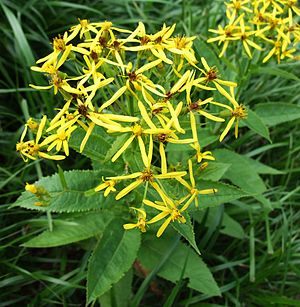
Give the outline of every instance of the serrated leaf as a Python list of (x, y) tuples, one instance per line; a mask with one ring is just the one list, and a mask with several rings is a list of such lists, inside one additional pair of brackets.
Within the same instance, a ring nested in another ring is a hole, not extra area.
[(199, 255), (201, 254), (196, 243), (195, 239), (195, 235), (193, 227), (191, 221), (190, 217), (187, 213), (183, 213), (183, 214), (186, 219), (186, 223), (179, 223), (178, 221), (174, 221), (172, 224), (173, 228), (190, 243), (190, 244)]
[(269, 126), (273, 126), (290, 121), (295, 120), (300, 118), (300, 106), (292, 104), (280, 102), (267, 102), (269, 103), (265, 103), (257, 104), (255, 107), (255, 112), (258, 114), (265, 124)]
[(253, 167), (251, 163), (249, 163), (249, 158), (238, 154), (226, 149), (220, 149), (213, 152), (214, 156), (220, 161), (231, 164), (231, 166), (224, 175), (224, 178), (228, 179), (233, 183), (241, 188), (250, 194), (259, 194), (263, 193), (266, 189), (266, 187), (263, 181)]
[(248, 110), (248, 114), (247, 118), (243, 120), (243, 121), (251, 130), (265, 138), (271, 143), (271, 141), (269, 131), (267, 127), (264, 123), (262, 119), (253, 111), (249, 109)]
[[(199, 255), (196, 254), (191, 248), (180, 242), (179, 242), (168, 261), (163, 266), (158, 273), (159, 276), (175, 283), (180, 279), (183, 271), (183, 278), (189, 278), (188, 288), (189, 287), (209, 296), (213, 296), (220, 295), (220, 290), (215, 281), (210, 271)], [(151, 238), (144, 241), (138, 257), (144, 268), (152, 270), (157, 266), (161, 259), (168, 251), (173, 243), (173, 240), (167, 237), (158, 238)], [(186, 265), (184, 270), (185, 263)]]
[(104, 197), (102, 193), (92, 193), (86, 196), (85, 192), (94, 188), (101, 182), (103, 176), (112, 176), (116, 175), (112, 169), (106, 169), (104, 168), (100, 171), (68, 171), (63, 173), (68, 187), (68, 189), (64, 191), (58, 174), (53, 175), (48, 177), (44, 177), (33, 184), (46, 189), (49, 195), (44, 203), (40, 207), (34, 204), (40, 201), (35, 195), (27, 191), (23, 192), (14, 204), (14, 206), (19, 206), (27, 209), (31, 209), (43, 211), (58, 212), (76, 212), (94, 210), (98, 209), (99, 210), (109, 207), (111, 203), (114, 203), (113, 196)]
[(209, 165), (204, 170), (200, 170), (202, 171), (195, 173), (197, 174), (197, 178), (205, 180), (216, 181), (220, 180), (224, 174), (228, 169), (231, 165), (232, 164), (225, 163), (213, 162), (209, 162)]
[(190, 207), (192, 211), (196, 210), (200, 210), (211, 207), (217, 206), (240, 198), (249, 196), (250, 194), (238, 188), (231, 185), (219, 182), (215, 182), (209, 181), (199, 180), (197, 186), (198, 189), (210, 189), (212, 188), (217, 189), (217, 192), (212, 194), (200, 195), (198, 196), (199, 206), (198, 208)]
[[(93, 160), (95, 160), (104, 163), (106, 155), (111, 146), (110, 141), (111, 143), (110, 137), (105, 131), (102, 127), (95, 126), (83, 150), (82, 154)], [(85, 130), (80, 127), (73, 132), (69, 141), (69, 146), (78, 152), (80, 151), (80, 146), (86, 134)]]
[(47, 230), (42, 233), (36, 237), (23, 244), (23, 246), (28, 247), (51, 247), (64, 245), (80, 241), (101, 234), (114, 217), (113, 214), (108, 211), (104, 211), (102, 212), (95, 212), (89, 213), (59, 221), (54, 220), (53, 225), (53, 230), (51, 231)]
[(110, 289), (112, 285), (120, 280), (129, 269), (136, 258), (137, 253), (140, 246), (141, 235), (138, 230), (125, 231), (122, 226), (122, 223), (116, 221), (112, 221), (105, 231), (102, 238), (94, 251), (89, 263), (87, 277), (87, 300), (89, 304)]

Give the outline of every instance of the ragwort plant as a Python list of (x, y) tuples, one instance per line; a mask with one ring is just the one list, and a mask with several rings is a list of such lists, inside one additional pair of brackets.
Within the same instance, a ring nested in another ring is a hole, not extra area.
[(208, 39), (208, 43), (218, 42), (222, 47), (219, 57), (223, 57), (227, 49), (240, 43), (250, 59), (253, 55), (251, 49), (252, 48), (266, 54), (262, 60), (263, 64), (275, 56), (278, 63), (287, 58), (299, 60), (299, 51), (297, 47), (300, 40), (300, 28), (296, 18), (300, 15), (300, 10), (297, 6), (297, 0), (276, 0), (272, 1), (266, 0), (254, 0), (256, 1), (245, 0), (241, 1), (237, 0), (231, 0), (228, 2), (224, 2), (226, 9), (226, 16), (228, 21), (224, 27), (218, 24), (218, 29), (209, 29), (210, 32), (217, 34), (217, 36)]
[[(170, 257), (187, 256), (189, 265), (195, 262), (202, 277), (198, 276), (197, 285), (192, 284), (193, 274), (190, 268), (185, 272), (185, 263), (182, 274), (191, 279), (190, 287), (210, 296), (219, 295), (220, 291), (210, 272), (200, 259), (191, 221), (194, 212), (248, 195), (232, 186), (218, 182), (220, 170), (211, 151), (204, 150), (204, 145), (212, 143), (206, 140), (213, 135), (222, 142), (234, 126), (234, 137), (238, 138), (239, 122), (247, 118), (247, 108), (235, 99), (236, 83), (222, 79), (218, 69), (201, 56), (198, 62), (192, 45), (196, 37), (174, 36), (175, 25), (162, 27), (157, 33), (148, 34), (143, 23), (139, 23), (134, 31), (116, 27), (110, 22), (91, 23), (87, 20), (79, 20), (79, 24), (52, 40), (53, 52), (39, 60), (32, 70), (42, 73), (47, 77), (49, 85), (30, 84), (32, 88), (39, 90), (53, 90), (57, 98), (56, 115), (52, 118), (45, 114), (41, 119), (28, 118), (16, 148), (25, 162), (42, 158), (57, 161), (62, 160), (71, 155), (79, 156), (73, 150), (92, 159), (93, 170), (63, 172), (60, 167), (57, 175), (41, 178), (37, 183), (27, 183), (23, 194), (16, 202), (17, 206), (47, 212), (50, 229), (25, 244), (30, 247), (48, 247), (62, 245), (95, 237), (97, 241), (89, 263), (87, 278), (87, 301), (92, 302), (107, 292), (130, 268), (140, 248), (140, 257), (148, 258), (145, 251), (154, 232), (161, 242), (157, 244), (162, 250), (177, 238), (176, 231), (190, 244), (194, 251), (177, 240), (170, 248)], [(66, 213), (66, 224), (62, 228), (52, 220), (51, 213)], [(140, 233), (146, 233), (141, 242)], [(206, 170), (210, 170), (210, 176), (206, 177)], [(215, 96), (221, 97), (221, 101), (216, 101)]]

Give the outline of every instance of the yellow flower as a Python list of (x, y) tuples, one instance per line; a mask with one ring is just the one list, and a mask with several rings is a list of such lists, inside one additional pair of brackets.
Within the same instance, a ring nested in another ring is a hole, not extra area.
[(116, 191), (115, 186), (117, 182), (114, 180), (104, 180), (102, 177), (103, 183), (99, 185), (95, 188), (96, 193), (97, 192), (105, 189), (104, 196), (106, 197), (108, 196), (110, 192), (114, 192)]
[(188, 63), (192, 64), (192, 65), (197, 63), (197, 62), (193, 48), (192, 49), (193, 42), (196, 38), (196, 36), (188, 37), (182, 36), (178, 36), (176, 37), (172, 37), (167, 41), (166, 42), (166, 49), (171, 52), (180, 55), (180, 56), (188, 61)]
[[(195, 180), (193, 172), (193, 167), (191, 159), (188, 160), (189, 173), (190, 181), (190, 185), (187, 181), (180, 177), (176, 178), (181, 184), (187, 188), (192, 196), (190, 199), (190, 203), (191, 202), (195, 199), (195, 206), (198, 207), (199, 205), (198, 199), (198, 195), (203, 195), (215, 193), (217, 192), (217, 189), (212, 188), (210, 189), (203, 189), (201, 190), (197, 189)], [(190, 196), (188, 194), (187, 196), (183, 198), (183, 201)]]
[(140, 91), (141, 91), (146, 102), (149, 100), (149, 93), (145, 90), (147, 90), (161, 97), (165, 97), (164, 91), (165, 93), (165, 91), (163, 87), (157, 84), (154, 84), (150, 79), (146, 77), (143, 73), (150, 70), (160, 64), (162, 61), (161, 59), (157, 59), (140, 67), (139, 69), (135, 70), (132, 69), (132, 64), (133, 63), (129, 62), (126, 69), (127, 78), (126, 85), (129, 90), (133, 93), (135, 97), (137, 97), (133, 91), (132, 92), (131, 84), (133, 85), (135, 90)]
[[(75, 26), (71, 27), (70, 32), (73, 33), (69, 36), (69, 40), (70, 40), (74, 39), (77, 35), (79, 32), (79, 35), (80, 39), (81, 39), (83, 35), (89, 34), (90, 31), (96, 34), (98, 33), (98, 31), (95, 27), (96, 23), (91, 23), (86, 19), (77, 19), (79, 20), (79, 24)], [(87, 36), (86, 38), (88, 38)]]
[(62, 79), (62, 77), (58, 74), (53, 74), (55, 75), (51, 75), (50, 84), (52, 85), (46, 86), (39, 86), (31, 84), (29, 84), (29, 86), (35, 89), (42, 90), (46, 90), (52, 88), (54, 88), (54, 92), (55, 96), (57, 94), (59, 90), (63, 90), (67, 92), (67, 93), (81, 95), (82, 93), (81, 91), (72, 87), (68, 84), (66, 80)]
[(193, 112), (190, 112), (190, 121), (193, 138), (193, 144), (190, 144), (191, 147), (196, 150), (196, 158), (198, 163), (199, 163), (204, 159), (211, 160), (215, 160), (215, 159), (210, 151), (206, 151), (202, 153), (201, 150), (200, 144), (198, 138), (197, 128), (195, 114), (194, 116)]
[[(123, 145), (115, 154), (112, 158), (112, 162), (115, 162), (128, 147), (132, 143), (134, 139), (137, 139), (139, 146), (143, 162), (146, 168), (149, 166), (149, 160), (146, 151), (145, 144), (143, 140), (142, 136), (146, 134), (149, 135), (164, 133), (164, 129), (157, 128), (151, 120), (142, 102), (138, 101), (138, 105), (142, 118), (146, 123), (150, 127), (147, 129), (143, 128), (140, 124), (136, 124), (130, 127), (115, 127), (115, 129), (107, 132), (113, 133), (114, 132), (128, 133), (126, 132), (132, 133), (132, 134)], [(152, 137), (150, 137), (150, 143), (149, 147), (151, 147)], [(152, 159), (152, 154), (151, 157)]]
[(218, 122), (224, 122), (224, 119), (213, 115), (203, 110), (201, 107), (213, 102), (213, 98), (211, 97), (202, 101), (200, 98), (198, 101), (192, 103), (192, 101), (188, 106), (191, 112), (195, 111), (201, 115), (211, 120)]
[(55, 146), (57, 152), (61, 150), (62, 146), (66, 156), (69, 156), (69, 149), (68, 142), (70, 138), (72, 133), (78, 127), (76, 126), (69, 126), (68, 128), (64, 128), (65, 121), (63, 117), (61, 120), (61, 127), (57, 129), (56, 133), (49, 136), (44, 139), (40, 146), (43, 146), (48, 145), (47, 151), (51, 151)]
[(37, 185), (26, 183), (25, 190), (31, 192), (31, 193), (36, 194), (38, 193), (38, 190), (36, 186)]
[(40, 59), (36, 62), (37, 64), (45, 62), (52, 64), (57, 62), (57, 60), (61, 54), (61, 56), (58, 62), (60, 67), (63, 64), (68, 57), (71, 51), (74, 51), (83, 54), (90, 54), (88, 53), (90, 52), (85, 49), (78, 47), (76, 47), (71, 44), (67, 44), (73, 39), (72, 35), (70, 36), (69, 37), (67, 32), (65, 32), (63, 36), (59, 36), (54, 38), (53, 41), (53, 52), (43, 58)]
[(47, 118), (46, 116), (43, 116), (38, 128), (35, 140), (32, 140), (24, 142), (24, 138), (25, 138), (27, 130), (27, 125), (25, 125), (25, 128), (21, 136), (20, 142), (16, 144), (16, 149), (21, 155), (24, 161), (27, 162), (29, 158), (30, 159), (34, 160), (38, 157), (55, 160), (61, 160), (65, 158), (65, 156), (59, 155), (50, 155), (42, 151), (41, 147), (43, 147), (39, 143), (40, 140), (42, 136), (42, 134), (46, 124)]
[(236, 33), (233, 34), (234, 36), (239, 37), (243, 44), (243, 46), (247, 54), (251, 59), (252, 57), (252, 55), (249, 46), (250, 46), (260, 51), (262, 50), (262, 48), (251, 40), (248, 38), (256, 33), (256, 31), (246, 31), (245, 23), (243, 18), (241, 18), (240, 21), (240, 31)]
[(148, 221), (148, 225), (149, 224), (155, 223), (167, 217), (167, 218), (160, 227), (156, 235), (158, 237), (160, 237), (171, 222), (177, 221), (180, 223), (185, 223), (186, 221), (185, 217), (182, 214), (189, 206), (195, 197), (193, 194), (184, 205), (180, 209), (179, 206), (187, 199), (175, 201), (166, 196), (163, 191), (159, 188), (159, 194), (163, 201), (163, 202), (156, 201), (155, 203), (146, 199), (142, 201), (148, 206), (156, 209), (162, 212)]
[(235, 100), (234, 95), (234, 90), (235, 89), (231, 88), (231, 95), (230, 100), (233, 105), (233, 107), (227, 106), (225, 107), (230, 111), (229, 113), (230, 119), (221, 135), (219, 139), (221, 141), (224, 139), (228, 132), (235, 122), (235, 136), (237, 139), (238, 135), (238, 128), (239, 120), (241, 119), (245, 119), (247, 116), (247, 111), (244, 105), (240, 104)]
[(204, 57), (201, 57), (201, 61), (205, 69), (206, 70), (200, 69), (200, 70), (205, 76), (196, 80), (198, 81), (196, 82), (201, 83), (204, 79), (207, 83), (211, 82), (215, 85), (218, 91), (221, 86), (219, 85), (223, 85), (231, 87), (235, 87), (238, 85), (234, 82), (222, 80), (221, 80), (218, 75), (218, 70), (214, 67), (210, 67)]
[(250, 0), (230, 0), (229, 4), (225, 2), (226, 7), (227, 5), (227, 9), (226, 13), (228, 18), (234, 20), (237, 14), (238, 16), (240, 12), (240, 11), (244, 11), (248, 13), (251, 13), (252, 11), (251, 9), (246, 6), (246, 5), (250, 3)]
[(233, 19), (234, 15), (232, 15), (228, 25), (227, 24), (224, 28), (220, 25), (218, 25), (218, 30), (213, 29), (209, 29), (209, 31), (218, 34), (218, 36), (213, 38), (209, 38), (206, 42), (210, 43), (218, 41), (219, 45), (223, 42), (223, 46), (221, 51), (219, 55), (219, 58), (223, 56), (228, 47), (230, 42), (237, 40), (238, 38), (233, 36), (234, 33), (238, 30), (238, 26), (237, 25), (242, 17), (242, 15), (240, 16), (235, 20)]
[(26, 124), (29, 128), (31, 130), (36, 130), (38, 128), (39, 124), (31, 118), (29, 118), (26, 123)]
[(128, 223), (123, 225), (123, 228), (127, 230), (129, 230), (135, 228), (139, 228), (141, 232), (146, 232), (146, 224), (148, 223), (146, 217), (146, 213), (144, 209), (143, 208), (139, 208), (131, 207), (131, 209), (135, 210), (137, 213), (137, 223)]

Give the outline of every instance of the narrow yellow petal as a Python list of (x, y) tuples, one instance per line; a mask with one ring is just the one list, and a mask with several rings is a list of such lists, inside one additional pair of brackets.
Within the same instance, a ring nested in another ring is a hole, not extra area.
[(214, 82), (215, 85), (218, 91), (230, 101), (235, 107), (239, 105), (238, 104), (232, 96), (222, 87), (216, 82)]
[(137, 172), (127, 175), (118, 176), (112, 177), (107, 177), (107, 179), (112, 180), (123, 180), (134, 179), (141, 176), (142, 174), (142, 172)]
[(162, 174), (166, 174), (167, 172), (167, 165), (166, 156), (164, 148), (164, 145), (161, 141), (159, 145), (159, 149), (161, 160), (161, 172)]
[(203, 66), (207, 72), (211, 70), (209, 69), (211, 69), (207, 63), (207, 62), (204, 57), (201, 57), (201, 61), (203, 65)]
[(229, 121), (226, 127), (222, 133), (219, 139), (220, 141), (221, 143), (222, 141), (225, 137), (232, 126), (234, 122), (235, 118), (233, 116)]
[(193, 112), (188, 113), (190, 114), (190, 120), (192, 132), (193, 140), (196, 142), (198, 142), (198, 136), (197, 132), (196, 121), (195, 116)]
[(201, 110), (198, 111), (198, 112), (205, 117), (216, 122), (224, 122), (225, 120), (225, 119), (215, 116), (205, 111)]
[(173, 107), (169, 101), (166, 101), (167, 105), (172, 117), (173, 123), (177, 131), (184, 134), (185, 132), (185, 130), (180, 127), (179, 121), (176, 113)]
[(36, 138), (35, 142), (38, 143), (42, 135), (43, 130), (45, 126), (47, 120), (47, 116), (45, 114), (42, 118), (41, 122), (40, 122), (36, 136)]
[(170, 93), (174, 94), (175, 93), (180, 90), (180, 89), (185, 83), (189, 77), (190, 73), (190, 72), (188, 69), (182, 76), (174, 85), (170, 91)]
[(153, 138), (151, 134), (149, 136), (149, 142), (148, 157), (148, 164), (147, 168), (149, 168), (151, 164), (152, 160), (153, 152)]
[(139, 226), (137, 224), (129, 223), (128, 224), (124, 224), (123, 227), (126, 231), (127, 230), (133, 229)]
[(135, 137), (135, 135), (132, 135), (123, 145), (116, 153), (112, 158), (111, 161), (114, 162), (119, 158), (121, 154), (125, 151), (130, 144), (131, 144)]
[(125, 196), (140, 185), (143, 181), (144, 180), (139, 179), (135, 181), (130, 184), (125, 188), (122, 190), (116, 195), (115, 199), (118, 200), (124, 197)]
[(168, 208), (164, 206), (158, 205), (151, 201), (144, 199), (143, 202), (145, 204), (148, 206), (149, 206), (161, 211), (168, 211)]
[(114, 102), (127, 90), (127, 86), (124, 86), (122, 87), (107, 101), (100, 107), (98, 112), (100, 112), (104, 109), (111, 105)]
[(138, 106), (141, 113), (142, 117), (150, 128), (152, 129), (156, 129), (156, 127), (152, 121), (151, 120), (147, 112), (145, 107), (141, 101), (138, 101)]
[(217, 192), (217, 189), (205, 189), (197, 191), (200, 193), (198, 194), (204, 195), (209, 194), (213, 194)]
[(66, 158), (65, 156), (59, 155), (50, 155), (43, 152), (39, 152), (38, 155), (42, 158), (53, 160), (62, 160)]
[(149, 224), (151, 224), (159, 221), (164, 218), (168, 215), (170, 214), (167, 212), (162, 212), (160, 213), (151, 219), (148, 223)]
[(160, 237), (163, 233), (171, 221), (171, 217), (170, 217), (167, 219), (166, 220), (159, 229), (156, 235), (158, 237)]
[(183, 171), (179, 172), (171, 172), (164, 174), (154, 175), (155, 178), (160, 179), (167, 179), (171, 178), (182, 177), (186, 175), (187, 173), (186, 171)]
[(56, 67), (57, 71), (59, 67), (63, 65), (66, 60), (67, 59), (72, 47), (72, 45), (67, 45), (65, 49)]
[(188, 160), (189, 171), (190, 181), (192, 185), (192, 187), (195, 187), (195, 181), (193, 173), (193, 168), (191, 159)]
[(163, 61), (160, 59), (158, 59), (153, 61), (149, 63), (148, 63), (141, 67), (137, 70), (135, 72), (137, 75), (149, 70), (154, 67), (161, 63)]
[(82, 153), (87, 142), (95, 126), (95, 122), (94, 124), (93, 122), (89, 124), (88, 130), (87, 130), (84, 138), (81, 143), (80, 148), (80, 153)]
[(141, 154), (142, 159), (145, 167), (146, 169), (149, 165), (149, 162), (148, 157), (146, 153), (145, 145), (141, 136), (138, 136), (138, 141)]

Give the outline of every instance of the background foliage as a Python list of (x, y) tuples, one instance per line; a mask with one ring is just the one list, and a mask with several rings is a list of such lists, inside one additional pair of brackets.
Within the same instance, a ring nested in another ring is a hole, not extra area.
[[(103, 306), (125, 306), (128, 296), (130, 306), (152, 306), (165, 304), (165, 306), (250, 306), (299, 306), (300, 249), (299, 226), (300, 219), (299, 204), (299, 152), (300, 148), (299, 133), (299, 62), (283, 63), (279, 65), (271, 63), (262, 67), (250, 65), (249, 75), (244, 73), (246, 59), (236, 59), (235, 65), (239, 68), (234, 74), (230, 69), (230, 61), (223, 65), (224, 74), (235, 77), (241, 84), (240, 101), (245, 101), (256, 113), (269, 130), (269, 135), (259, 135), (246, 128), (240, 138), (215, 151), (218, 162), (224, 164), (224, 178), (251, 194), (260, 192), (257, 196), (233, 201), (229, 198), (223, 206), (208, 209), (194, 215), (196, 223), (195, 235), (203, 260), (207, 264), (220, 288), (221, 296), (212, 296), (197, 288), (198, 275), (186, 278), (193, 254), (185, 262), (184, 248), (175, 236), (168, 246), (159, 246), (159, 241), (150, 241), (146, 249), (142, 249), (133, 268), (99, 300)], [(119, 25), (134, 28), (140, 19), (148, 26), (150, 32), (157, 30), (163, 22), (177, 23), (177, 33), (196, 34), (206, 40), (208, 27), (213, 28), (223, 18), (224, 10), (222, 1), (166, 1), (79, 1), (75, 3), (64, 1), (1, 1), (0, 29), (2, 33), (0, 67), (2, 77), (0, 81), (1, 151), (0, 185), (1, 189), (1, 254), (0, 306), (28, 305), (33, 306), (82, 306), (85, 299), (85, 284), (90, 248), (96, 241), (87, 239), (100, 233), (101, 227), (111, 222), (108, 214), (104, 220), (98, 216), (80, 215), (77, 219), (82, 226), (88, 220), (95, 225), (88, 233), (74, 229), (74, 241), (69, 239), (53, 243), (54, 248), (45, 248), (43, 243), (49, 240), (46, 233), (34, 239), (41, 229), (49, 229), (49, 214), (33, 212), (10, 206), (24, 189), (24, 182), (33, 182), (41, 175), (48, 176), (58, 171), (55, 162), (31, 162), (25, 165), (15, 151), (15, 144), (19, 138), (26, 116), (39, 116), (45, 112), (52, 115), (55, 98), (51, 92), (39, 93), (29, 88), (28, 83), (42, 84), (46, 82), (39, 75), (31, 72), (29, 67), (49, 51), (49, 40), (77, 22), (77, 18), (88, 18), (92, 21), (108, 19)], [(63, 170), (92, 168), (88, 159), (76, 159), (75, 151), (73, 157), (60, 164)], [(76, 217), (64, 213), (54, 220), (55, 229), (63, 234)], [(218, 65), (219, 60), (212, 51), (214, 47), (200, 43), (196, 44), (196, 51)], [(153, 257), (144, 257), (151, 249)], [(120, 242), (133, 239), (120, 237)], [(173, 262), (168, 262), (169, 256), (173, 254)], [(173, 281), (177, 279), (176, 285), (161, 278)], [(144, 266), (150, 267), (152, 271), (145, 271)], [(103, 285), (95, 283), (92, 289)], [(76, 244), (79, 234), (82, 241)], [(39, 244), (40, 249), (30, 248)], [(71, 243), (63, 248), (57, 246)], [(234, 154), (229, 149), (233, 149), (238, 153)], [(139, 236), (134, 232), (130, 236)]]

